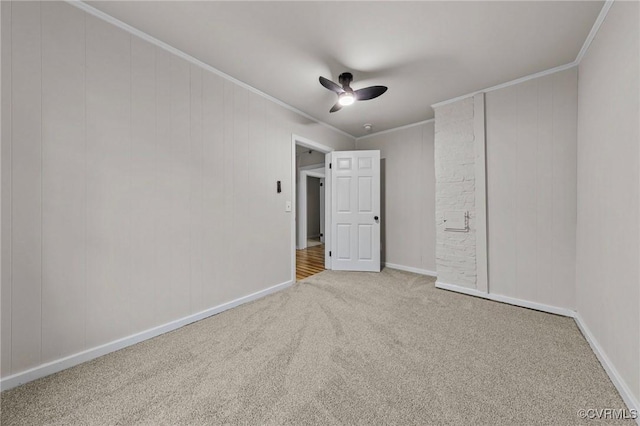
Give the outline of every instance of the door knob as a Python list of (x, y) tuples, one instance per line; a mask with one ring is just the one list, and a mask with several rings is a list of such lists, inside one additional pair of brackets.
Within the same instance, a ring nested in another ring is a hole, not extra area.
[(374, 220), (377, 221), (379, 220), (379, 217), (378, 216), (374, 216)]

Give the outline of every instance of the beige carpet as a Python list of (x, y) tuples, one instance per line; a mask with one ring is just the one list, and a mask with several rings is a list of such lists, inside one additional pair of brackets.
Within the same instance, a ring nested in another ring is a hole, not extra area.
[(2, 426), (54, 424), (76, 425), (139, 424), (151, 425), (274, 424), (418, 424), (422, 425), (443, 424), (475, 425), (484, 424), (594, 424), (576, 417), (580, 408), (623, 408), (624, 404), (574, 323), (570, 319), (435, 289), (431, 278), (388, 269), (379, 274), (324, 271), (287, 290), (2, 394)]

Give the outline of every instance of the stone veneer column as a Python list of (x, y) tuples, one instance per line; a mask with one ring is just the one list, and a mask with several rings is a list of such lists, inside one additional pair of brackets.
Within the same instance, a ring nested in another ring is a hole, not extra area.
[[(486, 261), (486, 212), (484, 136), (484, 96), (480, 94), (451, 103), (435, 107), (435, 162), (436, 184), (436, 262), (438, 278), (438, 284), (452, 285), (487, 292)], [(449, 211), (468, 212), (468, 232), (445, 231), (445, 213)]]

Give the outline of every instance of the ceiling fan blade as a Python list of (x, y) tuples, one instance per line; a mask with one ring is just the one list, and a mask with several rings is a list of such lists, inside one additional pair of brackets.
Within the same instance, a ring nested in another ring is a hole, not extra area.
[(371, 86), (363, 89), (355, 90), (354, 92), (356, 100), (361, 101), (373, 99), (381, 95), (387, 91), (387, 86)]
[(343, 92), (344, 91), (341, 86), (336, 83), (321, 76), (320, 75), (319, 80), (320, 84), (326, 88), (334, 92), (339, 94)]
[(330, 110), (329, 112), (332, 113), (338, 111), (342, 108), (342, 106), (338, 101)]

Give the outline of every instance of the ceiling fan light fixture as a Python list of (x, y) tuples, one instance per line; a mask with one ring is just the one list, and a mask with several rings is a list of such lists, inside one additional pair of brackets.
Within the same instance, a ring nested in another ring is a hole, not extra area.
[(319, 81), (322, 86), (338, 95), (338, 100), (329, 111), (331, 113), (337, 112), (345, 106), (351, 105), (356, 101), (364, 101), (377, 98), (388, 90), (386, 86), (372, 86), (360, 89), (354, 91), (350, 86), (353, 77), (351, 73), (346, 72), (339, 75), (340, 85), (324, 77), (320, 76)]
[(340, 105), (345, 106), (347, 106), (353, 104), (355, 100), (354, 94), (349, 92), (345, 92), (339, 95), (339, 101)]

